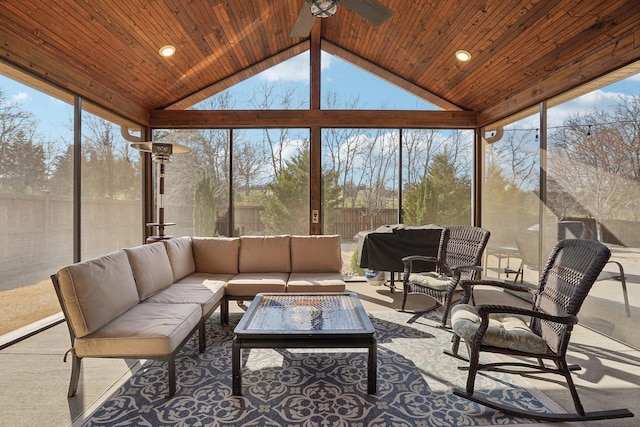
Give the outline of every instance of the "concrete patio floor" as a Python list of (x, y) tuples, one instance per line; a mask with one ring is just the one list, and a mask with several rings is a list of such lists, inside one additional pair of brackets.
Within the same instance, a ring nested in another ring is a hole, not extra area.
[[(69, 347), (69, 339), (66, 324), (62, 323), (0, 351), (0, 363), (3, 368), (0, 380), (0, 425), (16, 427), (23, 426), (66, 426), (85, 417), (128, 377), (130, 368), (138, 361), (88, 359), (84, 360), (77, 396), (70, 399), (66, 397), (71, 366), (61, 360)], [(600, 410), (612, 408), (628, 408), (640, 417), (640, 351), (608, 338), (579, 325), (575, 331), (570, 350), (570, 362), (581, 364), (582, 370), (574, 373), (574, 379), (586, 410)], [(392, 294), (387, 286), (372, 286), (364, 282), (349, 282), (347, 289), (359, 295), (367, 311), (371, 312), (398, 309), (403, 295), (400, 289)], [(573, 411), (573, 404), (567, 388), (553, 376), (546, 376), (551, 380), (525, 379), (534, 387), (541, 391), (566, 410)], [(480, 289), (476, 292), (477, 304), (488, 300), (493, 303), (526, 304), (521, 300), (505, 293), (491, 290)], [(589, 422), (588, 426), (635, 426), (640, 421), (636, 418)], [(426, 297), (416, 296), (411, 298), (411, 309), (429, 304)], [(242, 312), (241, 308), (232, 302), (231, 307), (232, 312)], [(430, 322), (423, 318), (417, 322)]]

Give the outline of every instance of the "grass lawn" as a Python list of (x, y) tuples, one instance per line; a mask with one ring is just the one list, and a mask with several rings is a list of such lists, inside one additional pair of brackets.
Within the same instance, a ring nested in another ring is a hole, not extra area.
[(4, 335), (17, 329), (57, 313), (61, 311), (53, 286), (50, 280), (43, 280), (37, 284), (0, 292), (0, 313), (2, 313), (2, 321), (0, 324), (0, 335)]

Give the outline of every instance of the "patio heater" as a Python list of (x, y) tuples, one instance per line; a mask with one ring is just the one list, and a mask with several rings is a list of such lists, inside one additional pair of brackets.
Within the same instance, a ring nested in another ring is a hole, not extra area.
[(175, 223), (169, 223), (165, 222), (164, 213), (164, 192), (165, 166), (170, 160), (172, 155), (187, 153), (191, 151), (189, 148), (178, 144), (153, 142), (145, 142), (141, 143), (134, 143), (130, 146), (142, 152), (151, 153), (153, 162), (159, 164), (158, 195), (158, 209), (157, 222), (146, 223), (147, 227), (157, 227), (157, 234), (148, 237), (146, 242), (151, 243), (172, 238), (172, 236), (165, 235), (165, 227), (175, 225)]

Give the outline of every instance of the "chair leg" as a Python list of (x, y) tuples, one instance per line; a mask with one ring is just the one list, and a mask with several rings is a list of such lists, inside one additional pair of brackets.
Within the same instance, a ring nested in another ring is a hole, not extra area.
[(442, 328), (446, 328), (447, 322), (449, 315), (449, 314), (451, 310), (452, 300), (451, 298), (447, 300), (443, 306), (443, 313), (440, 325)]
[(68, 392), (68, 398), (72, 397), (76, 394), (78, 385), (81, 368), (81, 358), (79, 357), (73, 351), (72, 356), (72, 368), (70, 382)]
[(475, 380), (476, 376), (479, 366), (479, 350), (471, 346), (469, 348), (469, 368), (466, 389), (467, 394), (472, 395), (474, 391)]
[(405, 282), (403, 285), (403, 295), (401, 307), (400, 311), (405, 311), (406, 304), (408, 296), (409, 290), (410, 285), (409, 284)]
[(623, 295), (626, 314), (627, 318), (631, 316), (628, 294), (627, 290), (625, 273), (622, 264), (611, 259), (608, 263), (613, 263), (618, 266), (622, 288)]
[(224, 297), (223, 298), (220, 307), (220, 315), (221, 325), (227, 325), (229, 322), (229, 302), (228, 298)]
[(206, 349), (206, 328), (205, 323), (206, 323), (204, 318), (202, 318), (198, 327), (199, 345), (199, 353), (204, 353)]
[(565, 361), (560, 361), (560, 370), (566, 379), (569, 390), (570, 390), (577, 413), (583, 416), (585, 415), (585, 412), (578, 395), (575, 385), (571, 376), (570, 369)]
[(175, 362), (175, 358), (172, 354), (167, 360), (168, 382), (169, 387), (168, 398), (170, 398), (174, 396), (176, 389), (176, 383)]

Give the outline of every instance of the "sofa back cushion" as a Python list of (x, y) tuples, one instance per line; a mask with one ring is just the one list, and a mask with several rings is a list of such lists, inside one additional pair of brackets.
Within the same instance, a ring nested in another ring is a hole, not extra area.
[(291, 272), (335, 272), (340, 273), (342, 268), (341, 240), (339, 235), (315, 235), (311, 236), (291, 236)]
[(200, 273), (211, 273), (234, 274), (238, 274), (238, 260), (240, 244), (240, 239), (231, 237), (192, 237), (192, 247), (195, 263), (196, 271)]
[(161, 241), (132, 248), (123, 249), (128, 257), (136, 284), (140, 300), (144, 300), (162, 290), (170, 286), (173, 282), (173, 274), (165, 246)]
[(57, 274), (61, 294), (67, 314), (67, 320), (77, 337), (83, 337), (94, 332), (140, 302), (133, 274), (126, 254), (122, 250), (101, 257), (74, 264), (61, 269)]
[(173, 281), (176, 282), (191, 274), (195, 273), (196, 269), (192, 248), (191, 238), (187, 236), (176, 238), (163, 240), (172, 270), (173, 274)]
[(290, 237), (287, 234), (278, 236), (244, 236), (240, 238), (239, 273), (270, 273), (275, 272), (286, 273), (291, 272), (290, 253)]

